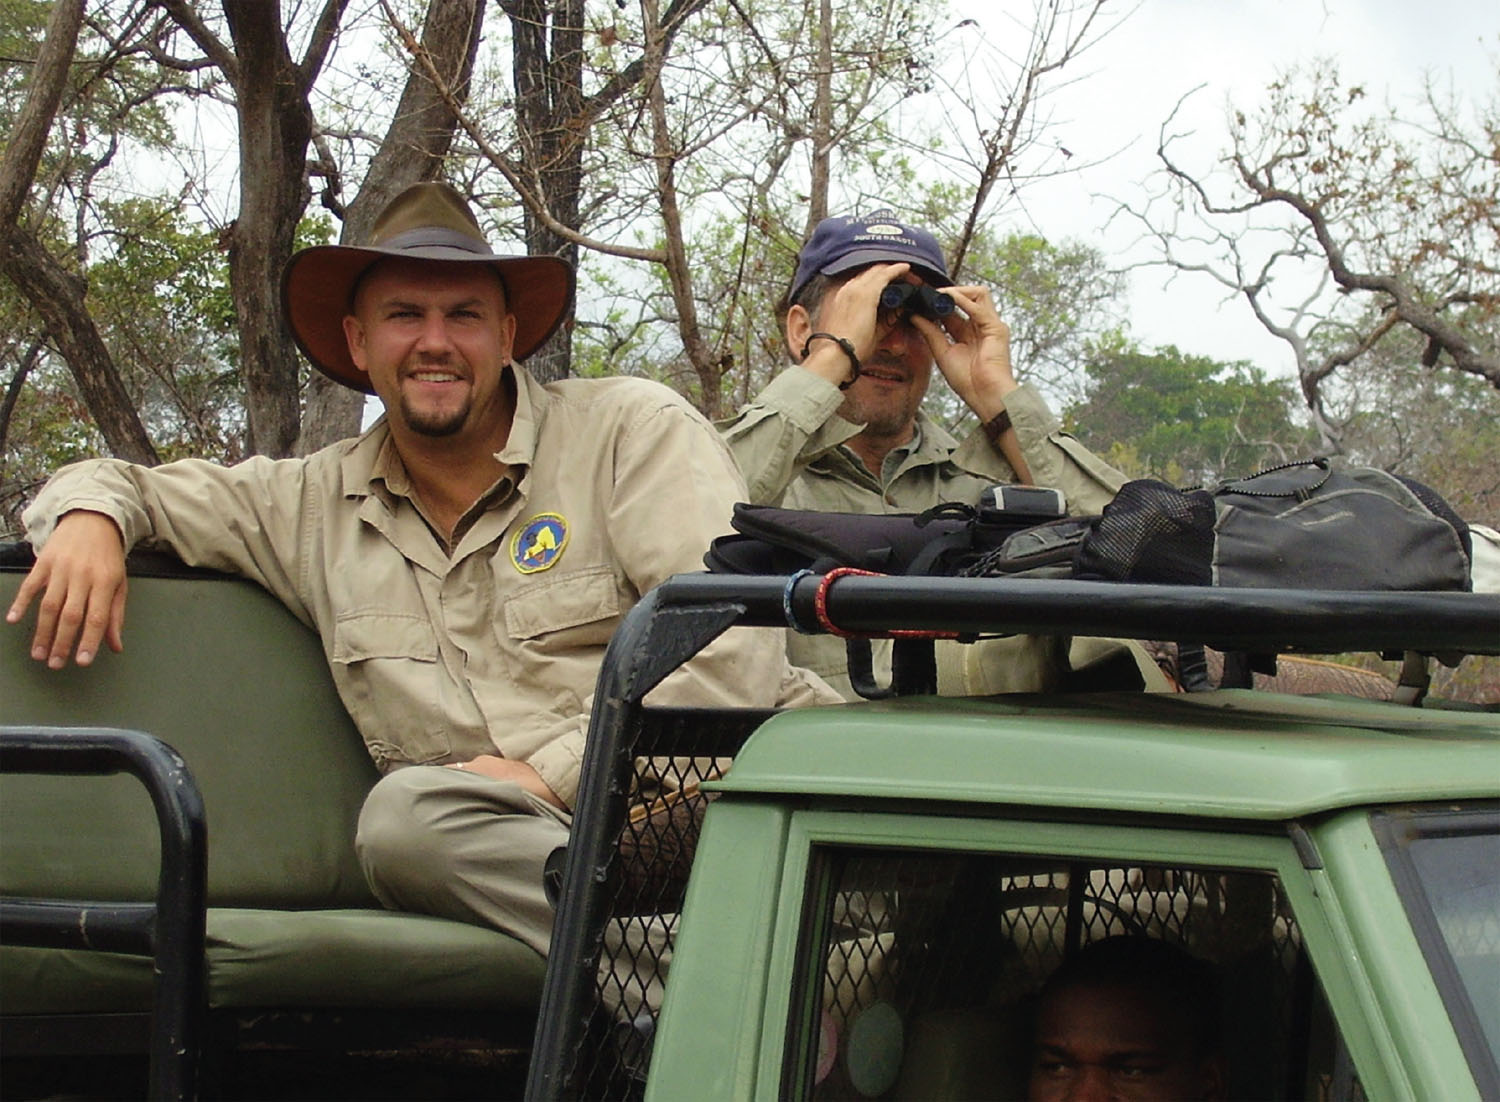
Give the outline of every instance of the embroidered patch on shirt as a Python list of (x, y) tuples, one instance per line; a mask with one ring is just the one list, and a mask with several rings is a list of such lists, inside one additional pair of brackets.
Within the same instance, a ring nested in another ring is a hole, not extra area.
[(513, 564), (518, 571), (524, 574), (540, 572), (553, 566), (566, 548), (569, 537), (569, 532), (566, 520), (560, 515), (552, 513), (542, 513), (528, 520), (512, 539), (511, 554)]

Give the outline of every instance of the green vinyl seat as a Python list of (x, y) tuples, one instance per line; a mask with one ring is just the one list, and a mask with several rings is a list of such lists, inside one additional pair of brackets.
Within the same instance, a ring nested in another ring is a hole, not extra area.
[[(384, 911), (368, 890), (352, 847), (359, 808), (378, 774), (333, 687), (319, 639), (272, 598), (251, 583), (203, 573), (165, 570), (133, 556), (124, 652), (103, 651), (90, 669), (49, 670), (28, 658), (31, 624), (0, 627), (0, 722), (7, 725), (106, 726), (139, 730), (160, 738), (180, 753), (204, 796), (208, 839), (207, 969), (209, 1007), (231, 1011), (258, 1007), (535, 1012), (546, 963), (535, 951), (503, 933), (438, 918)], [(160, 847), (153, 807), (142, 785), (132, 777), (0, 775), (0, 896), (142, 902), (155, 897)], [(0, 946), (0, 1014), (8, 1021), (31, 1016), (146, 1012), (152, 997), (152, 961), (109, 952)], [(0, 607), (8, 606), (24, 574), (24, 555), (13, 547), (0, 564)]]

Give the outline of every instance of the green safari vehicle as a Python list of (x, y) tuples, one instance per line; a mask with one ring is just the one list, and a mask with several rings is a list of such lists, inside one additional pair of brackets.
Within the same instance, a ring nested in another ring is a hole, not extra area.
[[(818, 580), (690, 577), (667, 582), (623, 627), (599, 688), (609, 705), (591, 740), (580, 823), (625, 815), (625, 840), (575, 838), (532, 1068), (531, 1096), (733, 1099), (954, 1099), (1026, 1097), (1031, 1002), (1045, 975), (1078, 946), (1118, 933), (1168, 939), (1211, 963), (1219, 981), (1229, 1097), (1257, 1099), (1455, 1099), (1500, 1096), (1500, 715), (1329, 695), (1290, 696), (1242, 688), (1175, 694), (1111, 692), (967, 699), (914, 696), (784, 713), (755, 724), (722, 776), (724, 745), (688, 746), (679, 733), (696, 725), (638, 704), (663, 672), (724, 622), (785, 624), (787, 606), (809, 623)], [(1475, 652), (1500, 650), (1496, 598), (1469, 594), (1333, 594), (1114, 586), (1101, 583), (845, 578), (824, 593), (829, 619), (853, 630), (1037, 631), (1189, 638), (1246, 651), (1430, 648), (1434, 631)], [(685, 754), (713, 779), (649, 815), (624, 811), (625, 777)], [(659, 1015), (641, 975), (669, 974)], [(681, 850), (701, 819), (701, 836), (684, 883)], [(675, 936), (649, 936), (653, 921)]]

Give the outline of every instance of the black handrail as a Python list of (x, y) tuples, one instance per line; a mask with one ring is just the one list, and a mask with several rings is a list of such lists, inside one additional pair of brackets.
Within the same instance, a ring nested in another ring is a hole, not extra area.
[(149, 1098), (184, 1099), (196, 1096), (200, 1043), (206, 1009), (205, 937), (207, 854), (206, 818), (202, 798), (184, 760), (167, 743), (138, 731), (104, 728), (53, 728), (33, 726), (0, 726), (0, 772), (25, 774), (106, 775), (128, 772), (144, 783), (156, 811), (161, 841), (161, 860), (155, 904), (0, 899), (0, 941), (4, 944), (105, 950), (153, 957), (156, 980), (150, 1053)]
[[(828, 618), (844, 631), (877, 633), (890, 629), (1108, 637), (1202, 643), (1220, 650), (1259, 653), (1340, 653), (1350, 651), (1417, 651), (1421, 652), (1500, 655), (1500, 594), (1272, 589), (1155, 585), (1070, 580), (873, 576), (839, 578), (827, 591)], [(798, 578), (696, 574), (671, 577), (656, 590), (663, 609), (731, 601), (742, 604), (747, 611), (738, 624), (787, 627), (785, 608), (788, 603), (799, 625), (818, 625), (815, 600), (821, 576)]]

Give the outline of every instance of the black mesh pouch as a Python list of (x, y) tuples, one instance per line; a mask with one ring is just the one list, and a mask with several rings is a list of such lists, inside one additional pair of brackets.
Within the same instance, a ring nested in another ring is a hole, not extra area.
[(1074, 576), (1079, 578), (1171, 584), (1211, 585), (1216, 511), (1212, 494), (1203, 490), (1183, 491), (1153, 479), (1127, 482), (1104, 510), (1092, 530), (1080, 543), (1074, 562)]

